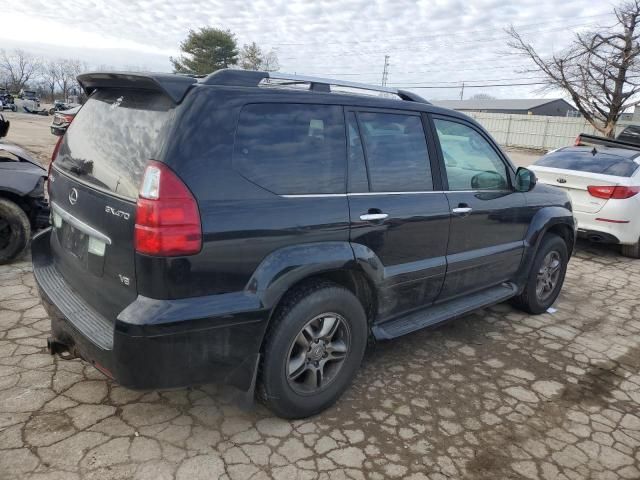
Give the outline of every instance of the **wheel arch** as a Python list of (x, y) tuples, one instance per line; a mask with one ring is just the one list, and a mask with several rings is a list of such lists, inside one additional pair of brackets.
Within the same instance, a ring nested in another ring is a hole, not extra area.
[(575, 220), (572, 213), (569, 209), (557, 206), (545, 207), (538, 210), (530, 223), (525, 238), (525, 249), (522, 261), (522, 266), (518, 283), (521, 289), (529, 276), (533, 261), (543, 239), (548, 234), (555, 234), (561, 237), (564, 241), (567, 247), (567, 251), (570, 259), (574, 249), (576, 238), (576, 233)]
[(278, 307), (289, 292), (303, 284), (315, 281), (329, 281), (345, 288), (355, 295), (362, 304), (369, 321), (376, 316), (377, 296), (376, 282), (363, 266), (363, 260), (357, 259), (351, 244), (347, 242), (321, 242), (309, 244), (303, 244), (282, 248), (268, 255), (260, 264), (247, 284), (246, 290), (258, 296), (262, 304), (269, 312), (269, 324)]

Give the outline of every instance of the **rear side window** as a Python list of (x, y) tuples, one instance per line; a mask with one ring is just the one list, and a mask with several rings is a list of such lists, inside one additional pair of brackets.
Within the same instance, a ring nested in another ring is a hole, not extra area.
[(248, 180), (276, 194), (322, 194), (345, 193), (346, 141), (342, 107), (299, 104), (251, 104), (244, 107), (240, 114), (234, 147), (233, 160), (234, 168)]
[(66, 133), (55, 163), (57, 168), (89, 184), (129, 198), (136, 198), (141, 180), (148, 160), (157, 158), (167, 137), (166, 133), (174, 105), (168, 97), (158, 93), (142, 91), (112, 90), (96, 91), (79, 111)]
[(633, 159), (600, 153), (592, 154), (590, 150), (570, 150), (561, 150), (548, 154), (537, 161), (535, 165), (554, 168), (609, 175), (625, 177), (631, 177), (640, 166)]
[(396, 114), (364, 112), (359, 112), (358, 117), (366, 152), (371, 191), (376, 192), (420, 191), (433, 190), (433, 184), (425, 136), (420, 116)]

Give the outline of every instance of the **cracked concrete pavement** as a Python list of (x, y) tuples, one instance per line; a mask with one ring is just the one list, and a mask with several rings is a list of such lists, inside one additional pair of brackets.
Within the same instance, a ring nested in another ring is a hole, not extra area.
[(281, 421), (259, 406), (247, 412), (235, 406), (230, 389), (212, 386), (157, 392), (136, 392), (119, 387), (79, 360), (66, 361), (47, 355), (45, 344), (50, 324), (37, 296), (29, 261), (0, 267), (0, 479), (235, 479), (372, 479), (395, 478), (426, 479), (640, 479), (640, 261), (620, 257), (614, 249), (580, 243), (554, 314), (528, 316), (503, 303), (433, 330), (424, 331), (370, 348), (354, 385), (334, 407), (317, 417), (299, 421)]

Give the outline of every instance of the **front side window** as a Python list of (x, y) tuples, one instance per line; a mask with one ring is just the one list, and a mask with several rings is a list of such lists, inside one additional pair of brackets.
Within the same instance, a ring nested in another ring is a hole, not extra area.
[(265, 189), (277, 194), (322, 194), (345, 193), (345, 169), (346, 160), (345, 147), (346, 141), (342, 107), (333, 106), (298, 104), (251, 104), (244, 107), (240, 114), (234, 147), (233, 160), (234, 167), (242, 176)]
[(358, 116), (362, 137), (365, 145), (371, 192), (392, 192), (433, 190), (433, 184), (425, 135), (420, 117), (411, 115), (365, 112), (359, 112)]
[(509, 188), (509, 183), (506, 166), (497, 153), (486, 139), (474, 129), (461, 123), (439, 119), (434, 119), (435, 125), (443, 156), (450, 190), (454, 191), (471, 190), (504, 190)]

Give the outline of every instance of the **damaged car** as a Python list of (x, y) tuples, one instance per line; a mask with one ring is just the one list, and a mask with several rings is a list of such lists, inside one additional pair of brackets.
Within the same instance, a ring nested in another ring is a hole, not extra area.
[[(28, 247), (32, 233), (47, 226), (49, 222), (49, 206), (45, 194), (44, 187), (48, 172), (28, 152), (16, 145), (0, 141), (0, 264), (4, 264), (21, 257)], [(0, 137), (6, 136), (9, 128), (9, 123), (0, 113)]]

